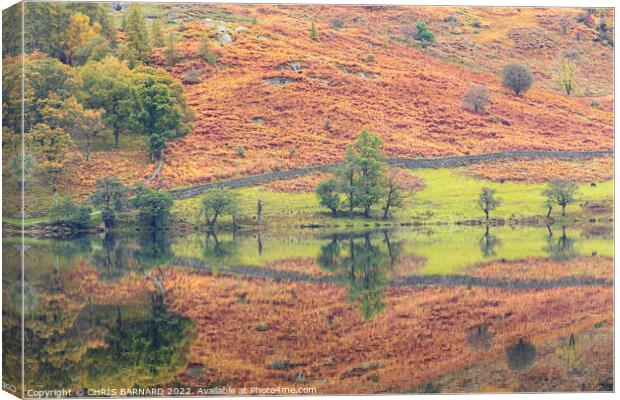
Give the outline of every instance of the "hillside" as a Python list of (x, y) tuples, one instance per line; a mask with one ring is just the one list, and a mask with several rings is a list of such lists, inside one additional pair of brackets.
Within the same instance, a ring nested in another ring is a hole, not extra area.
[[(559, 17), (579, 15), (583, 10), (470, 8), (304, 7), (224, 5), (214, 6), (161, 5), (153, 14), (176, 16), (163, 30), (175, 32), (182, 60), (169, 70), (182, 81), (187, 71), (197, 70), (202, 82), (184, 85), (185, 94), (196, 115), (194, 131), (169, 146), (160, 176), (169, 188), (227, 177), (339, 161), (344, 149), (363, 128), (383, 137), (387, 156), (424, 157), (470, 154), (519, 149), (575, 150), (608, 149), (613, 145), (612, 85), (613, 47), (592, 40), (595, 31), (577, 23), (563, 36), (558, 25)], [(552, 60), (565, 49), (576, 46), (580, 50), (579, 69), (580, 85), (587, 96), (567, 97), (559, 92), (553, 80)], [(497, 72), (509, 61), (525, 62), (535, 74), (534, 89), (518, 98), (501, 87)], [(491, 90), (492, 98), (487, 114), (479, 115), (462, 110), (461, 95), (470, 84), (484, 84)], [(405, 38), (403, 32), (417, 20), (426, 20), (437, 38), (435, 44), (424, 50)], [(94, 156), (94, 165), (80, 167), (98, 171), (81, 182), (85, 188), (93, 185), (97, 176), (114, 170), (119, 154), (111, 158), (104, 152)], [(133, 153), (123, 158), (121, 176), (146, 177), (154, 166)], [(206, 64), (196, 53), (201, 39), (206, 33), (218, 58), (215, 65)], [(454, 34), (443, 20), (449, 15), (458, 16)], [(316, 21), (317, 42), (309, 37), (310, 20)], [(163, 66), (163, 49), (158, 50), (157, 60)], [(233, 43), (218, 44), (228, 34)], [(480, 28), (470, 26), (478, 20)]]

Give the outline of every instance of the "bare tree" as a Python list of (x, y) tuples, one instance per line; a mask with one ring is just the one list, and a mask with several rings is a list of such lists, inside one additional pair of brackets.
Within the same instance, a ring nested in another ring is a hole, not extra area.
[(462, 105), (464, 109), (472, 111), (478, 113), (483, 113), (488, 105), (490, 104), (490, 93), (488, 89), (483, 85), (473, 85), (468, 88), (464, 93), (462, 97)]

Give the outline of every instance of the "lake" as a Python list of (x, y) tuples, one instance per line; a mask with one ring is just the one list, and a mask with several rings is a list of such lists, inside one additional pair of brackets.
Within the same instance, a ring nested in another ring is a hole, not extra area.
[[(6, 348), (19, 349), (21, 294), (24, 290), (26, 390), (69, 389), (80, 395), (118, 395), (127, 388), (155, 388), (165, 395), (199, 395), (217, 393), (244, 394), (553, 391), (606, 391), (613, 390), (613, 235), (609, 228), (445, 226), (359, 231), (302, 230), (174, 234), (165, 231), (78, 237), (65, 240), (25, 238), (25, 285), (20, 280), (20, 238), (3, 239), (3, 341)], [(18, 382), (19, 352), (4, 352), (5, 380)]]

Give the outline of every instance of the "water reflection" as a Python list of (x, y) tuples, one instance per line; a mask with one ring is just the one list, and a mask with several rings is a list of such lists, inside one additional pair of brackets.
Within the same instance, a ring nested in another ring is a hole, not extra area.
[(536, 349), (532, 343), (526, 341), (522, 338), (520, 338), (517, 344), (514, 345), (507, 348), (506, 355), (507, 363), (510, 369), (517, 371), (523, 371), (528, 369), (533, 363), (536, 358)]
[(546, 250), (552, 260), (559, 262), (568, 260), (577, 256), (577, 253), (575, 249), (575, 239), (571, 238), (567, 235), (566, 226), (562, 226), (560, 235), (554, 238), (553, 230), (547, 225), (548, 232)]
[(333, 235), (331, 241), (327, 244), (322, 246), (317, 257), (317, 264), (325, 270), (331, 272), (348, 287), (348, 300), (358, 308), (364, 320), (369, 320), (385, 308), (385, 295), (391, 272), (400, 255), (402, 243), (390, 241), (390, 234), (386, 231), (381, 234), (372, 235), (369, 231), (359, 235), (352, 235), (345, 236)]
[(479, 242), (480, 244), (480, 248), (482, 253), (485, 258), (493, 257), (497, 257), (497, 249), (501, 244), (501, 240), (497, 236), (490, 234), (490, 227), (491, 226), (487, 225), (485, 230), (485, 234), (481, 238)]

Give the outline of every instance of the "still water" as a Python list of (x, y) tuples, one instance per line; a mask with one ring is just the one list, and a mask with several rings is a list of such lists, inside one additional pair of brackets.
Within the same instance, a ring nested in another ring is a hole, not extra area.
[(477, 227), (444, 227), (338, 232), (321, 231), (202, 233), (180, 236), (162, 232), (77, 237), (69, 240), (26, 239), (25, 282), (21, 285), (19, 238), (5, 238), (3, 250), (3, 345), (17, 351), (4, 353), (4, 380), (19, 383), (20, 316), (24, 291), (26, 390), (70, 389), (79, 395), (118, 395), (121, 388), (161, 388), (164, 395), (209, 394), (209, 390), (252, 390), (264, 394), (279, 390), (304, 390), (308, 393), (353, 393), (612, 390), (613, 352), (613, 239), (610, 229)]

